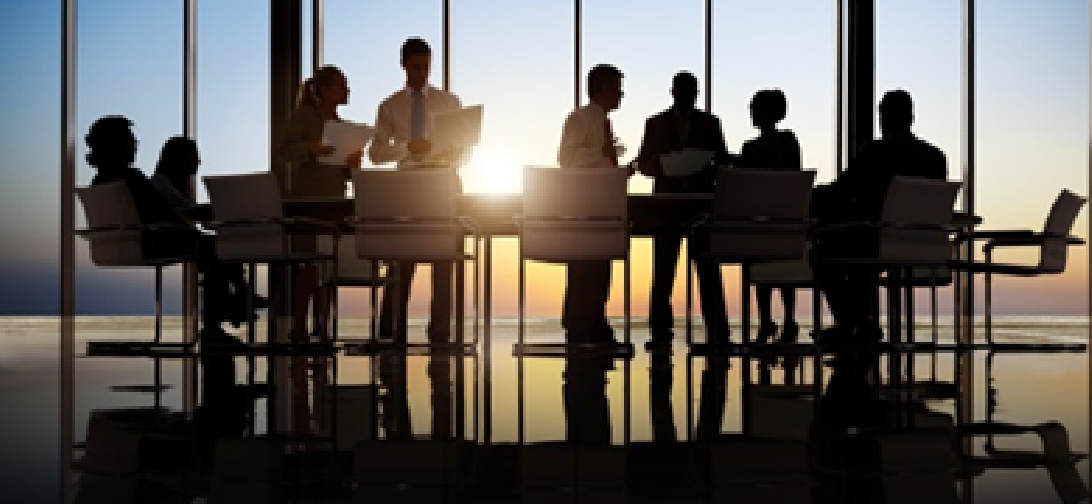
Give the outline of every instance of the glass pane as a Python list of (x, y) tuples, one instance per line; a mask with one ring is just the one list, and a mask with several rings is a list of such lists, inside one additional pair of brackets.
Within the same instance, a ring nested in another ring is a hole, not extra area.
[[(1041, 229), (1052, 202), (1064, 187), (1087, 197), (1088, 178), (1088, 3), (1075, 1), (1043, 3), (999, 1), (979, 3), (976, 22), (978, 28), (976, 210), (985, 220), (984, 229)], [(994, 283), (994, 311), (999, 314), (1048, 315), (1083, 315), (1087, 313), (1087, 247), (1071, 247), (1066, 271), (1062, 275), (1033, 278), (997, 277)], [(999, 260), (1035, 264), (1038, 260), (1037, 250), (1022, 250), (1000, 256)], [(1085, 206), (1071, 232), (1086, 237), (1089, 207)]]
[(799, 140), (804, 168), (817, 170), (817, 182), (831, 181), (836, 172), (834, 167), (836, 62), (835, 57), (836, 15), (834, 2), (821, 2), (813, 0), (793, 0), (757, 4), (720, 2), (714, 4), (713, 91), (713, 110), (721, 117), (728, 151), (739, 152), (744, 142), (759, 134), (751, 122), (749, 105), (754, 93), (761, 89), (778, 88), (785, 94), (787, 104), (786, 117), (777, 127), (793, 131)]
[(513, 3), (499, 10), (496, 3), (486, 0), (458, 2), (453, 12), (452, 87), (466, 105), (484, 103), (485, 111), (482, 138), (462, 176), (465, 192), (519, 192), (522, 167), (526, 165), (555, 166), (562, 123), (573, 103), (573, 6), (571, 2)]
[[(198, 7), (197, 138), (202, 160), (199, 176), (218, 174), (268, 171), (270, 164), (270, 62), (269, 3), (258, 0), (227, 2), (204, 2)], [(197, 183), (199, 197), (207, 201), (204, 185), (199, 179)]]
[[(949, 179), (961, 180), (961, 63), (962, 41), (962, 2), (955, 0), (928, 0), (916, 2), (902, 2), (895, 0), (877, 0), (876, 5), (876, 70), (875, 99), (877, 104), (885, 92), (895, 89), (902, 89), (910, 93), (914, 102), (914, 118), (913, 131), (917, 136), (941, 149), (947, 158)], [(874, 108), (875, 136), (879, 138), (878, 115)]]
[[(672, 77), (679, 71), (689, 71), (699, 78), (699, 88), (704, 90), (704, 3), (699, 1), (678, 2), (605, 0), (583, 1), (581, 103), (587, 103), (586, 77), (588, 70), (597, 64), (608, 63), (617, 67), (624, 73), (623, 86), (624, 96), (619, 109), (611, 114), (613, 131), (627, 150), (619, 159), (623, 164), (637, 155), (646, 118), (669, 108), (671, 104), (670, 86)], [(644, 193), (651, 192), (652, 180), (639, 175), (631, 179), (630, 192)], [(704, 93), (698, 96), (699, 107), (704, 101)]]
[[(404, 73), (400, 65), (400, 47), (408, 37), (420, 37), (428, 42), (433, 53), (430, 77), (430, 84), (442, 88), (442, 4), (436, 0), (408, 0), (395, 3), (371, 1), (337, 0), (324, 2), (324, 63), (338, 66), (344, 71), (351, 89), (349, 103), (338, 110), (341, 116), (348, 120), (364, 122), (374, 126), (378, 105), (385, 98), (405, 85)], [(365, 166), (370, 162), (364, 155)]]

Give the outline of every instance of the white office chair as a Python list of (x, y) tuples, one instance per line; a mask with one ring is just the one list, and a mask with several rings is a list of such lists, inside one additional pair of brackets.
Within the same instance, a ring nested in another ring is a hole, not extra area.
[[(88, 343), (88, 354), (108, 356), (144, 356), (162, 351), (185, 352), (192, 348), (192, 343), (162, 343), (162, 313), (163, 267), (179, 263), (193, 258), (186, 254), (175, 256), (152, 255), (148, 253), (148, 245), (161, 236), (154, 233), (195, 232), (191, 228), (172, 223), (142, 224), (133, 199), (125, 182), (117, 181), (101, 185), (78, 188), (74, 191), (83, 206), (88, 228), (76, 232), (89, 242), (92, 264), (101, 267), (153, 267), (155, 274), (154, 309), (154, 333), (152, 342), (136, 341), (129, 342), (109, 341), (93, 341)], [(158, 408), (161, 402), (161, 391), (170, 387), (162, 384), (160, 358), (154, 356), (154, 405)], [(128, 389), (142, 391), (148, 387), (139, 386)]]
[[(1084, 240), (1070, 235), (1077, 216), (1088, 199), (1065, 189), (1059, 193), (1046, 218), (1041, 232), (1026, 230), (974, 231), (960, 238), (964, 240), (982, 241), (985, 262), (957, 262), (955, 268), (984, 275), (985, 289), (985, 330), (987, 343), (992, 345), (992, 275), (997, 274), (1028, 277), (1063, 273), (1065, 269), (1068, 249), (1072, 245), (1084, 245)], [(1039, 248), (1039, 262), (1033, 265), (994, 263), (993, 258), (993, 251), (998, 248), (1019, 248)]]
[[(805, 259), (808, 225), (808, 210), (815, 171), (787, 171), (723, 169), (718, 176), (711, 215), (696, 225), (694, 230), (704, 228), (708, 230), (710, 247), (707, 257), (717, 263), (738, 263), (742, 265), (742, 308), (743, 342), (748, 344), (750, 323), (749, 265), (774, 261), (801, 261)], [(688, 346), (692, 344), (692, 250), (688, 245), (686, 284), (686, 334)]]
[[(338, 237), (339, 231), (336, 225), (322, 220), (305, 217), (284, 217), (283, 203), (277, 179), (271, 172), (247, 174), (203, 177), (210, 199), (213, 220), (208, 226), (216, 230), (216, 254), (221, 261), (247, 263), (252, 279), (255, 263), (279, 264), (309, 262), (327, 262), (334, 265), (338, 263), (336, 250), (325, 252), (316, 247), (312, 250), (300, 251), (293, 250), (293, 239), (315, 239), (324, 236)], [(336, 335), (337, 291), (332, 293), (333, 318), (332, 329)], [(248, 322), (248, 343), (253, 343), (253, 320)]]
[[(356, 257), (371, 263), (371, 271), (378, 271), (379, 261), (390, 262), (401, 261), (424, 262), (451, 261), (461, 265), (466, 259), (471, 259), (473, 267), (474, 324), (472, 345), (477, 345), (478, 294), (478, 254), (479, 234), (472, 220), (457, 215), (456, 208), (458, 182), (454, 171), (443, 169), (429, 170), (393, 171), (366, 170), (353, 172), (354, 202), (354, 216), (347, 220), (354, 232)], [(468, 257), (464, 249), (464, 238), (468, 232), (474, 236), (474, 253)], [(462, 285), (456, 285), (455, 311), (461, 314), (462, 298)], [(398, 299), (398, 289), (408, 288), (391, 279), (394, 292), (385, 293)], [(456, 330), (457, 338), (461, 333), (463, 321), (459, 318)], [(401, 314), (395, 313), (393, 319), (394, 325), (401, 322)], [(376, 311), (376, 301), (373, 289), (372, 312)], [(372, 337), (374, 344), (375, 334), (374, 327)]]
[(629, 228), (626, 192), (626, 174), (624, 170), (606, 169), (568, 169), (525, 167), (524, 174), (523, 214), (517, 217), (519, 231), (518, 340), (514, 350), (518, 358), (518, 406), (519, 440), (522, 444), (524, 431), (523, 356), (563, 356), (572, 354), (587, 344), (576, 345), (552, 343), (531, 345), (525, 343), (525, 260), (560, 263), (581, 260), (622, 260), (624, 268), (623, 288), (624, 298), (624, 340), (622, 349), (607, 349), (607, 354), (625, 357), (625, 442), (629, 441), (629, 414), (628, 357), (632, 356), (630, 306)]

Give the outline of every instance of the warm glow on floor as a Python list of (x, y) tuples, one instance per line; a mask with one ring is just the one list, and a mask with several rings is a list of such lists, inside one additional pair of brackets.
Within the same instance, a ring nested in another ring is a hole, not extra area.
[(487, 193), (491, 194), (506, 193), (520, 193), (522, 184), (522, 166), (517, 162), (516, 157), (506, 150), (487, 145), (476, 147), (470, 159), (461, 171), (464, 193)]

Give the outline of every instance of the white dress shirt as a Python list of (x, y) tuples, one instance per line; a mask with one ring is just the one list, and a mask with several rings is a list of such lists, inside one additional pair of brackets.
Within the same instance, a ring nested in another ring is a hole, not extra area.
[[(373, 163), (382, 163), (394, 161), (401, 161), (407, 156), (406, 145), (411, 138), (411, 118), (413, 107), (413, 90), (407, 86), (388, 97), (379, 105), (375, 124), (376, 131), (369, 150), (369, 157)], [(452, 93), (427, 85), (423, 87), (424, 121), (423, 139), (429, 139), (433, 128), (433, 119), (435, 115), (461, 108), (461, 101)]]
[(562, 168), (610, 168), (615, 166), (614, 162), (604, 154), (603, 149), (606, 134), (605, 127), (607, 116), (606, 112), (597, 102), (591, 102), (574, 110), (567, 118), (563, 127), (561, 142), (558, 153), (558, 162)]

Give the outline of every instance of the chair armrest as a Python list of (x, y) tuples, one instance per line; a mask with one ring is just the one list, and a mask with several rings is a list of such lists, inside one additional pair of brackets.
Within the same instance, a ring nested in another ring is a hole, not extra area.
[(85, 236), (101, 232), (120, 231), (165, 231), (169, 230), (188, 231), (197, 231), (196, 228), (186, 224), (182, 224), (166, 222), (161, 223), (141, 224), (125, 224), (109, 226), (102, 226), (75, 230), (74, 233), (79, 236)]

